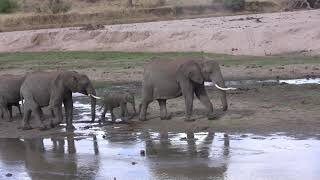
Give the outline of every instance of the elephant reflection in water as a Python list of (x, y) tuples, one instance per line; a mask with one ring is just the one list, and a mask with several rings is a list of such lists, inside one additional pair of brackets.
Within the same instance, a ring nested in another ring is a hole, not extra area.
[[(145, 132), (146, 143), (146, 153), (148, 158), (149, 156), (149, 161), (153, 161), (161, 164), (161, 160), (165, 160), (164, 163), (170, 162), (170, 160), (173, 160), (174, 164), (164, 165), (159, 165), (152, 167), (152, 171), (154, 171), (154, 176), (163, 177), (163, 173), (164, 174), (171, 178), (175, 177), (180, 178), (188, 177), (189, 178), (198, 178), (206, 176), (210, 177), (223, 178), (225, 173), (227, 169), (227, 161), (229, 157), (229, 136), (225, 135), (223, 139), (224, 143), (221, 149), (222, 153), (221, 154), (211, 153), (212, 152), (216, 152), (215, 146), (212, 146), (215, 134), (212, 132), (208, 132), (207, 136), (199, 143), (195, 142), (198, 140), (195, 137), (193, 132), (188, 132), (186, 138), (181, 138), (178, 145), (175, 141), (171, 141), (167, 132), (160, 134), (159, 142), (156, 142), (154, 138), (152, 139), (149, 133)], [(214, 161), (215, 165), (210, 165)], [(178, 158), (179, 160), (175, 159)]]
[[(90, 179), (94, 179), (99, 167), (98, 165), (99, 163), (94, 156), (99, 153), (97, 144), (95, 140), (96, 137), (93, 137), (94, 141), (93, 145), (94, 147), (94, 154), (92, 154), (92, 158), (89, 154), (85, 159), (86, 162), (81, 162), (78, 156), (74, 155), (76, 152), (76, 148), (75, 144), (74, 137), (67, 137), (66, 139), (67, 143), (65, 143), (65, 139), (51, 139), (52, 143), (52, 148), (46, 149), (47, 146), (44, 146), (44, 139), (26, 139), (22, 140), (18, 139), (2, 140), (0, 142), (0, 147), (7, 147), (0, 149), (0, 158), (7, 160), (3, 162), (21, 161), (25, 161), (25, 166), (29, 175), (31, 179), (57, 179), (61, 178), (66, 179), (77, 179), (81, 178)], [(67, 152), (65, 152), (65, 147), (67, 147)]]

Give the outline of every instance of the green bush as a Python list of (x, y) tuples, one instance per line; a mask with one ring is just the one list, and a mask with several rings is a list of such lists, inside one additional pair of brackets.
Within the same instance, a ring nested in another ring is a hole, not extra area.
[(245, 7), (245, 0), (225, 0), (223, 1), (225, 8), (229, 9), (233, 11), (239, 11), (244, 9)]
[(17, 3), (15, 1), (11, 0), (0, 0), (0, 13), (9, 13), (11, 12), (18, 7)]
[(70, 10), (71, 9), (71, 5), (70, 4), (65, 2), (62, 0), (49, 0), (48, 4), (48, 8), (51, 12), (51, 13), (55, 14), (60, 13), (64, 13)]

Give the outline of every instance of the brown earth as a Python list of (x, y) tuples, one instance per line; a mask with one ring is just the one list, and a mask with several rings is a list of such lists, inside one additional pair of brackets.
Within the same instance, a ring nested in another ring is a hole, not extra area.
[[(149, 106), (148, 117), (149, 121), (143, 122), (138, 121), (136, 116), (131, 125), (125, 125), (117, 124), (104, 126), (103, 129), (108, 131), (120, 126), (124, 126), (130, 129), (134, 129), (137, 131), (161, 131), (180, 132), (193, 131), (197, 132), (202, 131), (209, 131), (233, 133), (254, 133), (258, 134), (285, 133), (297, 137), (312, 137), (320, 135), (320, 116), (319, 112), (320, 108), (320, 85), (305, 85), (301, 86), (291, 85), (278, 85), (272, 86), (254, 85), (243, 87), (238, 90), (228, 93), (229, 110), (225, 112), (220, 111), (221, 102), (218, 99), (218, 94), (213, 88), (208, 88), (209, 95), (213, 102), (215, 110), (220, 117), (216, 120), (207, 120), (205, 109), (197, 99), (194, 103), (194, 114), (195, 122), (184, 122), (184, 102), (182, 98), (174, 99), (168, 101), (168, 110), (174, 117), (170, 120), (160, 120), (158, 103), (154, 102)], [(1, 128), (0, 133), (1, 137), (29, 137), (66, 135), (64, 128), (57, 128), (45, 131), (41, 131), (37, 129), (26, 131), (18, 129), (21, 123), (21, 118), (17, 116), (13, 122), (0, 121)], [(96, 129), (96, 125), (92, 127), (90, 124), (78, 124), (76, 133), (84, 134), (92, 132)], [(89, 129), (89, 131), (83, 131), (80, 129)], [(33, 122), (36, 127), (38, 122)]]

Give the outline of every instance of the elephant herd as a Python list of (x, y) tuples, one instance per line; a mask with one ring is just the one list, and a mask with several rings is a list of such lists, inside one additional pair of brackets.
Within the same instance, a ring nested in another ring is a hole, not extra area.
[[(23, 100), (23, 123), (21, 128), (24, 130), (33, 129), (30, 125), (30, 119), (31, 113), (40, 123), (40, 129), (45, 129), (52, 128), (60, 124), (63, 120), (62, 106), (65, 110), (66, 129), (75, 129), (72, 124), (73, 118), (73, 106), (72, 93), (78, 92), (91, 97), (91, 103), (92, 123), (95, 119), (96, 103), (97, 95), (92, 83), (87, 75), (72, 71), (60, 71), (48, 72), (38, 71), (20, 75), (4, 75), (0, 76), (0, 117), (6, 117), (12, 122), (12, 106), (17, 106), (20, 111), (19, 101)], [(212, 81), (221, 94), (221, 100), (224, 112), (228, 107), (226, 95), (226, 90), (230, 90), (234, 88), (226, 88), (218, 62), (202, 57), (182, 57), (184, 58), (166, 59), (155, 58), (145, 66), (142, 85), (142, 100), (139, 109), (139, 118), (142, 122), (146, 120), (146, 114), (148, 106), (153, 100), (157, 100), (160, 107), (160, 116), (161, 120), (170, 119), (170, 115), (167, 115), (166, 100), (178, 97), (183, 96), (186, 108), (185, 113), (185, 121), (193, 121), (192, 117), (193, 102), (194, 94), (206, 108), (208, 113), (208, 119), (216, 118), (214, 113), (212, 104), (207, 94), (204, 84), (205, 81)], [(45, 119), (42, 109), (47, 106), (53, 117), (50, 121), (49, 125), (45, 125), (44, 121)]]

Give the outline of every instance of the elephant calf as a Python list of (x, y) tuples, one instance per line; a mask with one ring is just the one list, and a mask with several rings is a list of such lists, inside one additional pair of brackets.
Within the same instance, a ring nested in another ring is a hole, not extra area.
[(8, 74), (0, 76), (0, 117), (2, 118), (6, 117), (10, 121), (12, 121), (12, 106), (17, 106), (21, 116), (21, 111), (19, 103), (20, 99), (21, 101), (20, 92), (20, 88), (22, 84), (25, 79), (25, 75), (13, 75)]
[(116, 118), (115, 117), (113, 111), (114, 108), (120, 107), (121, 114), (121, 118), (128, 118), (129, 114), (128, 115), (127, 103), (128, 103), (132, 104), (134, 112), (134, 114), (129, 118), (131, 118), (136, 114), (135, 103), (135, 99), (133, 94), (128, 92), (112, 92), (105, 94), (104, 97), (91, 96), (97, 99), (102, 99), (103, 103), (102, 109), (103, 108), (104, 108), (103, 112), (101, 116), (101, 120), (104, 121), (105, 121), (105, 115), (109, 109), (110, 112), (112, 121), (115, 121)]

